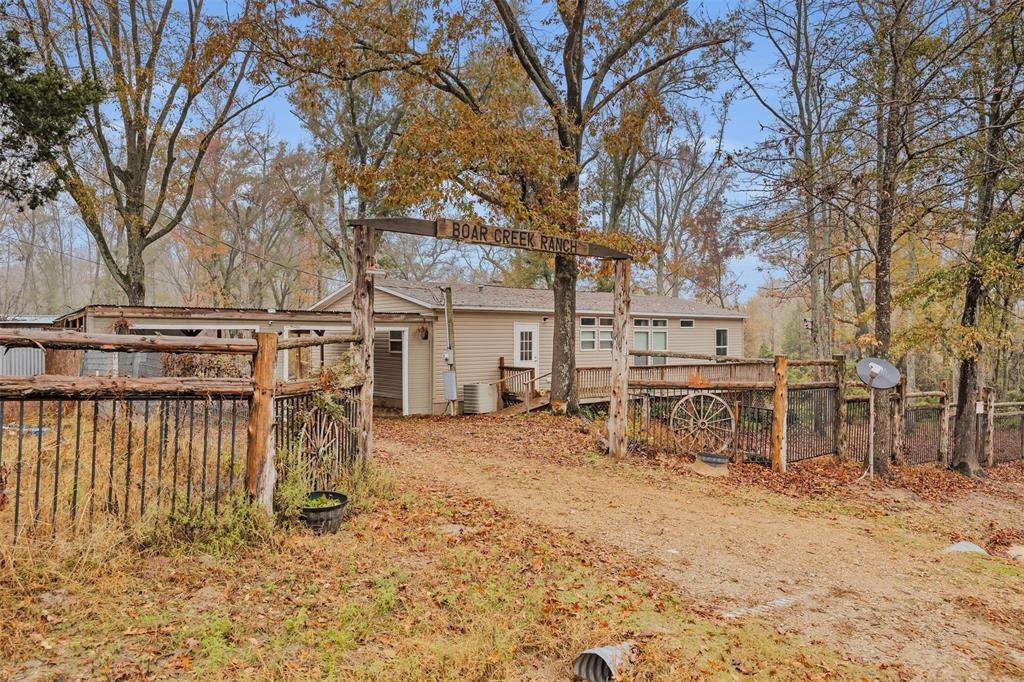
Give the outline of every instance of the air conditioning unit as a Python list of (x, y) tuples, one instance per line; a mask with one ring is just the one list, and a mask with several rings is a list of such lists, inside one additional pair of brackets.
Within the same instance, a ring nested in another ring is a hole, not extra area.
[(495, 384), (489, 383), (468, 383), (463, 385), (463, 413), (472, 414), (484, 414), (493, 412), (497, 410), (497, 392)]

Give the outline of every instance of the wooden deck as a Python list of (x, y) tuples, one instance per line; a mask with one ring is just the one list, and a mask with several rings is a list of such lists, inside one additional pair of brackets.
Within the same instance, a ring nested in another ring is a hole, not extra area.
[[(698, 383), (745, 382), (773, 382), (773, 370), (771, 365), (737, 363), (633, 366), (629, 368), (629, 382), (657, 381)], [(611, 379), (611, 367), (577, 367), (576, 372), (577, 397), (581, 405), (606, 402), (610, 399)], [(540, 395), (532, 367), (518, 367), (501, 364), (499, 368), (499, 388), (507, 404), (526, 401), (527, 391), (532, 389), (534, 401)]]

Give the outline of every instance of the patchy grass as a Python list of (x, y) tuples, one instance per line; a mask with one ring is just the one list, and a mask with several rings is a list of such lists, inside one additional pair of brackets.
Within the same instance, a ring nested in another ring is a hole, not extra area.
[(42, 557), (7, 569), (0, 587), (0, 677), (230, 679), (465, 680), (567, 679), (571, 659), (582, 649), (632, 638), (640, 643), (642, 652), (632, 676), (634, 680), (896, 678), (896, 670), (860, 666), (835, 650), (801, 641), (756, 621), (730, 624), (703, 612), (667, 583), (605, 548), (596, 551), (568, 536), (519, 523), (484, 502), (426, 488), (399, 488), (378, 477), (365, 483), (358, 514), (335, 536), (317, 537), (297, 532), (260, 547), (215, 553), (179, 552), (170, 555), (106, 546), (107, 560), (69, 567)]

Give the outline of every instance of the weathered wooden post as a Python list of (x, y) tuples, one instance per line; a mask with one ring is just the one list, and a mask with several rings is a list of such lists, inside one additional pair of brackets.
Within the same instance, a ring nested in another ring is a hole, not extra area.
[(891, 435), (892, 449), (889, 461), (900, 464), (906, 464), (905, 446), (906, 442), (906, 411), (908, 406), (907, 397), (907, 386), (905, 377), (901, 377), (891, 400), (891, 425), (892, 431)]
[(836, 402), (834, 430), (835, 438), (835, 453), (838, 458), (843, 459), (847, 456), (848, 438), (846, 386), (845, 374), (846, 364), (846, 356), (842, 354), (833, 355), (836, 390), (835, 398)]
[(771, 447), (771, 464), (774, 471), (785, 472), (787, 468), (787, 448), (788, 384), (788, 358), (782, 354), (774, 357), (774, 382), (772, 436)]
[(943, 467), (948, 466), (950, 461), (950, 429), (951, 403), (947, 384), (944, 380), (941, 385), (943, 393), (941, 400), (939, 458)]
[(985, 428), (984, 441), (984, 453), (986, 466), (990, 467), (994, 465), (994, 447), (995, 391), (994, 387), (986, 386), (984, 390)]
[(277, 351), (277, 334), (272, 332), (261, 332), (256, 334), (257, 349), (253, 359), (252, 368), (253, 393), (247, 433), (247, 455), (246, 484), (249, 495), (269, 513), (273, 513), (273, 495), (276, 479), (274, 440), (274, 368)]
[(360, 394), (360, 409), (356, 426), (357, 450), (357, 462), (366, 463), (372, 461), (373, 433), (374, 353), (374, 289), (370, 270), (374, 261), (375, 243), (374, 228), (364, 225), (353, 225), (353, 247), (352, 270), (353, 292), (351, 301), (352, 317), (352, 332), (362, 337), (356, 358), (357, 364), (364, 372)]
[(629, 356), (630, 274), (631, 262), (627, 259), (617, 259), (614, 263), (613, 339), (610, 402), (608, 425), (610, 454), (617, 457), (626, 455), (627, 447), (627, 431), (626, 426), (628, 398), (628, 364)]

